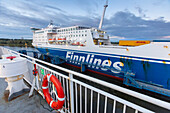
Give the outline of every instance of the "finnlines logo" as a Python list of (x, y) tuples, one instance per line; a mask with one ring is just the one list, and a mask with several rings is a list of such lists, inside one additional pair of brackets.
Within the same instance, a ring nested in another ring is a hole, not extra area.
[[(120, 70), (121, 71), (121, 67), (122, 67), (125, 65), (121, 62), (113, 62), (108, 59), (107, 60), (103, 60), (99, 58), (95, 58), (95, 55), (91, 54), (87, 54), (86, 56), (81, 56), (76, 54), (75, 56), (74, 52), (70, 52), (68, 51), (66, 55), (66, 59), (69, 60), (71, 60), (69, 61), (76, 64), (80, 64), (80, 62), (84, 62), (89, 64), (91, 64), (87, 66), (89, 67), (99, 69), (99, 66), (105, 67), (103, 66), (111, 67), (111, 66), (117, 70), (119, 70), (119, 71), (112, 70), (111, 71), (111, 72), (116, 73), (121, 73), (119, 72)], [(109, 70), (105, 68), (100, 68), (101, 70), (105, 71)]]

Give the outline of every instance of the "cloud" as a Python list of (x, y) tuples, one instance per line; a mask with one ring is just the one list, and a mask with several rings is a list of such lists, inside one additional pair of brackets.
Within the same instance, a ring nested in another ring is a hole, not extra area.
[(170, 39), (170, 36), (162, 36), (164, 37), (160, 37), (163, 39)]
[(67, 12), (63, 10), (54, 6), (49, 5), (45, 5), (45, 7), (50, 9), (59, 11), (60, 12), (65, 13)]
[(143, 12), (147, 12), (145, 11), (141, 8), (140, 7), (136, 7), (136, 8), (138, 11), (140, 17), (146, 18), (146, 14)]
[[(100, 20), (101, 17), (93, 12), (93, 8), (95, 11), (98, 7), (98, 5), (96, 1), (93, 2), (93, 3), (95, 7), (94, 8), (90, 5), (89, 1), (84, 1), (83, 9), (89, 8), (89, 13), (86, 15), (76, 15), (68, 12), (62, 9), (66, 9), (64, 8), (60, 8), (56, 6), (54, 5), (56, 4), (50, 4), (43, 5), (38, 2), (22, 1), (17, 1), (14, 6), (12, 3), (1, 2), (0, 7), (0, 37), (17, 38), (24, 37), (31, 38), (32, 36), (32, 32), (30, 31), (30, 27), (36, 27), (43, 28), (47, 26), (51, 19), (52, 20), (53, 20), (56, 25), (62, 27), (76, 25), (90, 26), (95, 27), (97, 28), (99, 24)], [(123, 11), (120, 11), (114, 14), (109, 18), (105, 18), (104, 20), (103, 29), (108, 32), (108, 33), (112, 38), (113, 39), (120, 39), (124, 38), (129, 39), (157, 39), (161, 38), (165, 36), (170, 36), (170, 22), (164, 21), (164, 17), (160, 17), (153, 20), (148, 20), (150, 19), (145, 20), (144, 17), (146, 17), (144, 13), (145, 11), (139, 7), (138, 6), (138, 11), (140, 15), (141, 16), (137, 16), (127, 10)], [(78, 2), (77, 4), (81, 5), (82, 3)], [(115, 36), (117, 37), (112, 37)]]
[(111, 35), (115, 35), (121, 37), (137, 39), (158, 39), (164, 36), (170, 35), (170, 22), (166, 22), (162, 17), (154, 20), (146, 20), (141, 17), (138, 17), (136, 16), (132, 13), (128, 11), (122, 11), (118, 12), (109, 19), (105, 19), (105, 22), (104, 29), (110, 33)]

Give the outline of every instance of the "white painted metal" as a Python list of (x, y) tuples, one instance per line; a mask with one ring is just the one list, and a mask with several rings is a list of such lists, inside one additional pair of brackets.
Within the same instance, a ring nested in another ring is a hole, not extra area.
[(100, 92), (99, 93), (108, 97), (114, 100), (114, 99), (119, 102), (128, 106), (129, 106), (134, 109), (137, 109), (142, 112), (147, 113), (153, 113), (153, 112), (144, 108), (129, 102), (120, 98), (110, 94), (106, 92), (101, 90), (89, 85), (74, 79), (73, 81), (77, 83), (82, 85), (83, 86), (96, 92)]
[(33, 93), (35, 87), (35, 83), (36, 79), (35, 81), (36, 78), (34, 77), (31, 87), (31, 89), (29, 93), (29, 97), (30, 97), (34, 94)]
[(105, 104), (104, 113), (106, 113), (107, 109), (107, 96), (105, 96)]
[(28, 61), (24, 58), (16, 58), (12, 60), (8, 59), (0, 59), (0, 78), (10, 77), (20, 75), (28, 71), (27, 62)]
[[(68, 103), (66, 104), (68, 104), (67, 107), (68, 108), (70, 107), (69, 102), (70, 102), (69, 93), (68, 87), (69, 87), (68, 83), (68, 79), (66, 79), (67, 89), (67, 97), (66, 95)], [(70, 113), (70, 109), (68, 109), (68, 113), (69, 111)]]
[(70, 102), (71, 106), (71, 112), (74, 113), (75, 113), (74, 110), (74, 94), (73, 81), (73, 76), (70, 72), (69, 74), (70, 82), (70, 96), (71, 104)]
[(138, 113), (138, 110), (135, 110), (135, 113)]
[(82, 90), (81, 92), (82, 89), (80, 84), (80, 113), (82, 113)]
[(115, 113), (116, 104), (116, 100), (114, 100), (113, 107), (113, 113)]
[(76, 95), (75, 93), (76, 100), (76, 113), (78, 113), (78, 103), (77, 100), (78, 101), (77, 97), (78, 99), (77, 90), (77, 84), (75, 82), (75, 91)]
[(99, 25), (99, 29), (103, 28), (102, 27), (103, 22), (106, 9), (108, 6), (108, 0), (106, 1), (106, 5), (104, 5), (104, 9), (103, 14), (101, 18), (100, 24)]
[(8, 100), (14, 99), (13, 98), (23, 94), (24, 93), (24, 89), (25, 90), (29, 91), (29, 87), (24, 84), (23, 79), (23, 75), (17, 75), (19, 76), (15, 76), (6, 78), (6, 80), (4, 81), (8, 82), (8, 89), (10, 94), (9, 95)]
[(124, 105), (123, 109), (123, 113), (126, 113), (126, 105)]
[[(91, 86), (73, 78), (73, 76), (77, 76), (87, 80), (92, 81), (106, 87), (119, 91), (137, 98), (148, 102), (153, 104), (170, 110), (170, 104), (167, 102), (147, 96), (148, 95), (141, 94), (128, 89), (126, 89), (116, 85), (108, 83), (104, 81), (93, 78), (80, 73), (75, 72), (58, 66), (42, 61), (25, 55), (22, 55), (28, 58), (45, 64), (61, 70), (66, 72), (69, 73), (69, 77), (67, 76), (50, 69), (39, 64), (37, 64), (38, 68), (42, 68), (46, 70), (48, 70), (48, 72), (51, 72), (56, 74), (60, 77), (64, 78), (70, 82), (70, 99), (71, 109), (72, 113), (74, 113), (74, 93), (73, 89), (74, 83), (78, 85), (80, 85), (85, 88), (85, 113), (87, 113), (87, 104), (89, 104), (87, 101), (87, 90), (89, 89), (94, 92), (97, 92), (98, 94), (97, 108), (97, 112), (99, 112), (100, 108), (100, 104), (99, 106), (100, 100), (100, 95), (103, 95), (108, 98), (113, 100), (113, 113), (116, 111), (116, 102), (119, 102), (123, 104), (124, 106), (124, 110), (122, 111), (126, 112), (125, 111), (128, 106), (132, 108), (137, 112), (139, 111), (142, 112), (152, 113), (152, 111), (151, 111), (139, 106), (127, 101), (115, 96), (110, 94), (106, 92)], [(105, 108), (107, 108), (106, 102), (108, 101), (106, 99), (105, 102)], [(21, 55), (18, 53), (17, 53), (17, 54)], [(33, 61), (28, 61), (31, 62)], [(68, 88), (67, 91), (68, 93)], [(81, 106), (81, 103), (80, 104)]]
[(91, 107), (90, 106), (91, 113), (92, 113), (93, 107), (93, 90), (91, 90), (91, 105), (90, 103)]
[[(31, 85), (31, 89), (29, 93), (29, 97), (30, 97), (34, 94), (33, 93), (35, 86), (36, 86), (38, 90), (40, 89), (39, 84), (38, 75), (39, 77), (38, 73), (37, 76), (32, 75), (34, 76), (34, 77), (33, 81)], [(34, 63), (35, 63), (34, 59), (33, 62)], [(37, 70), (37, 65), (36, 68)]]
[(85, 86), (85, 113), (87, 113), (87, 88)]
[[(63, 81), (63, 86), (64, 94), (66, 94), (65, 81), (64, 77), (63, 79), (62, 77)], [(64, 104), (65, 108), (66, 106), (66, 101)]]
[(9, 54), (5, 54), (1, 56), (3, 58), (1, 59), (6, 59), (8, 57), (12, 56), (19, 57), (14, 55)]
[(3, 59), (0, 60), (0, 78), (5, 78), (5, 81), (8, 82), (8, 85), (6, 89), (9, 90), (9, 95), (8, 100), (10, 100), (18, 96), (23, 94), (24, 92), (29, 90), (29, 88), (24, 84), (23, 79), (24, 75), (22, 75), (28, 71), (27, 62), (27, 60), (23, 58), (19, 58), (19, 57), (12, 60), (8, 59), (5, 59), (5, 58), (9, 56), (9, 54), (6, 55), (2, 55), (4, 59)]
[(99, 113), (99, 106), (100, 102), (99, 104), (100, 98), (100, 93), (98, 93), (98, 97), (97, 104), (97, 113)]

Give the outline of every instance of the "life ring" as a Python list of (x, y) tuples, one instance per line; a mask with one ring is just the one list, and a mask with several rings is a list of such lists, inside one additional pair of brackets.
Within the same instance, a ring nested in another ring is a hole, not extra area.
[[(51, 74), (47, 74), (43, 79), (42, 86), (43, 93), (45, 98), (47, 102), (50, 106), (51, 107), (56, 110), (59, 109), (61, 109), (64, 103), (65, 99), (64, 97), (65, 97), (62, 87), (61, 83), (60, 82), (55, 76)], [(57, 95), (59, 96), (56, 96), (58, 100), (57, 102), (53, 100), (49, 92), (48, 87), (48, 82), (51, 81), (54, 85), (57, 91)]]

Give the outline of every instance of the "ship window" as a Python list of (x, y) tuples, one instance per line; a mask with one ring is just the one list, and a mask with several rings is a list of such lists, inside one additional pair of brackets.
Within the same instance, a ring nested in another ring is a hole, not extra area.
[(78, 37), (78, 35), (75, 36)]
[(81, 36), (79, 33), (79, 38)]
[(75, 30), (75, 28), (72, 29)]
[(87, 32), (87, 30), (84, 31)]
[(84, 35), (87, 36), (87, 34)]
[(84, 36), (83, 33), (82, 36)]
[(79, 33), (81, 32), (80, 30)]
[(71, 29), (72, 31), (72, 28)]

